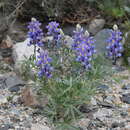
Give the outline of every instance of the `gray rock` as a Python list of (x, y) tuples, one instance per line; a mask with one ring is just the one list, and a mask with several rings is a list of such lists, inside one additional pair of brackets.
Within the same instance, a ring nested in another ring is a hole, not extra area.
[(89, 32), (91, 32), (92, 34), (96, 34), (98, 32), (104, 27), (105, 21), (104, 19), (95, 19), (92, 21), (91, 22), (89, 26), (89, 30), (88, 28)]
[(128, 85), (125, 85), (121, 88), (125, 90), (126, 90), (130, 89), (130, 84), (126, 84)]
[(12, 49), (10, 48), (0, 48), (0, 52), (2, 57), (7, 58), (5, 57), (10, 57), (12, 54)]
[(8, 101), (6, 96), (0, 96), (0, 105), (3, 104), (7, 103)]
[(97, 106), (99, 106), (107, 108), (115, 108), (115, 105), (109, 103), (101, 102), (96, 103), (99, 105)]
[(124, 128), (125, 124), (124, 122), (119, 122), (121, 123), (115, 122), (113, 122), (111, 126), (111, 128), (118, 128), (116, 127)]
[(65, 42), (68, 47), (71, 48), (73, 43), (74, 43), (74, 42), (73, 38), (67, 35), (65, 37)]
[(97, 105), (96, 99), (95, 98), (91, 98), (91, 104), (93, 105)]
[(120, 115), (124, 118), (129, 114), (126, 112), (121, 112)]
[(117, 65), (112, 67), (112, 70), (116, 72), (121, 72), (127, 69), (126, 68), (126, 67), (118, 65), (118, 62)]
[(9, 126), (7, 125), (2, 125), (1, 127), (0, 125), (0, 130), (9, 130)]
[(0, 126), (0, 130), (5, 130), (14, 129), (13, 125), (9, 124), (2, 124), (4, 125)]
[(130, 130), (130, 125), (129, 124), (125, 126), (125, 130)]
[(97, 107), (94, 106), (94, 107), (90, 105), (84, 104), (82, 105), (81, 105), (79, 109), (81, 111), (79, 112), (86, 113), (92, 113), (96, 111), (97, 111)]
[(51, 130), (49, 127), (39, 124), (32, 124), (31, 130)]
[(8, 89), (10, 90), (8, 91), (13, 92), (18, 92), (20, 90), (20, 86), (14, 86)]
[[(67, 47), (71, 48), (73, 43), (74, 43), (74, 41), (72, 37), (68, 35), (65, 35), (64, 38), (65, 45), (67, 45)], [(53, 39), (53, 37), (52, 36), (48, 36), (43, 39), (45, 43), (46, 42), (50, 42), (51, 43)]]
[(16, 76), (11, 76), (7, 77), (7, 78), (5, 82), (6, 85), (8, 89), (12, 92), (16, 92), (20, 90), (20, 86), (24, 86), (25, 84), (23, 81)]
[(10, 113), (19, 117), (20, 115), (20, 111), (16, 109), (12, 109), (10, 112)]
[(130, 57), (127, 58), (128, 64), (129, 66), (130, 64)]
[(95, 113), (93, 114), (94, 118), (94, 119), (98, 119), (102, 121), (105, 121), (107, 117), (111, 117), (113, 114), (113, 113), (111, 109), (102, 108), (100, 109)]
[(31, 128), (31, 122), (27, 121), (25, 121), (24, 124), (25, 128)]
[(63, 27), (63, 31), (65, 34), (66, 35), (72, 36), (73, 35), (73, 31), (74, 31), (76, 27), (72, 25), (67, 25)]
[(0, 52), (0, 61), (4, 59), (3, 58)]
[(97, 54), (106, 54), (106, 45), (107, 45), (106, 41), (109, 37), (110, 36), (109, 31), (111, 30), (107, 29), (104, 29), (102, 30), (95, 35), (94, 38), (96, 40), (95, 45), (96, 51), (97, 49)]
[(123, 94), (122, 97), (122, 101), (125, 103), (130, 104), (130, 93), (126, 93), (128, 94)]
[(6, 86), (5, 82), (6, 78), (2, 76), (0, 76), (0, 89), (5, 89), (6, 87)]
[(114, 102), (114, 97), (109, 95), (110, 96), (107, 96), (104, 100), (104, 102), (111, 104)]
[(99, 85), (101, 86), (97, 86), (97, 90), (101, 91), (105, 91), (109, 89), (109, 86), (105, 85)]
[(20, 100), (20, 96), (15, 95), (12, 99), (12, 102), (15, 103), (19, 101)]
[(130, 48), (130, 31), (126, 33), (124, 37), (125, 40), (123, 41), (124, 45), (124, 53), (123, 57), (127, 65), (130, 65), (130, 52), (129, 54)]
[(75, 122), (74, 123), (74, 124), (84, 130), (87, 128), (90, 121), (91, 120), (87, 118), (83, 118)]
[[(76, 31), (76, 26), (71, 24), (72, 25), (67, 25), (63, 26), (63, 31), (65, 35), (73, 36), (74, 34), (75, 29)], [(85, 31), (86, 29), (89, 30), (86, 28), (89, 28), (85, 25), (87, 24), (82, 24), (82, 26), (84, 29)]]

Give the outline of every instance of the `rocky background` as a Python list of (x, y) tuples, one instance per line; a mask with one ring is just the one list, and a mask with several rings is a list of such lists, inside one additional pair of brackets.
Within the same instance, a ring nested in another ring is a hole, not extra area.
[[(32, 78), (27, 77), (28, 79), (27, 81), (24, 79), (23, 74), (22, 62), (25, 58), (30, 56), (33, 51), (33, 47), (27, 47), (26, 30), (27, 23), (30, 19), (30, 18), (35, 16), (45, 23), (51, 19), (60, 21), (66, 36), (66, 40), (71, 44), (67, 45), (70, 46), (73, 41), (71, 36), (75, 27), (75, 24), (80, 23), (93, 35), (96, 41), (96, 50), (102, 54), (106, 51), (105, 50), (106, 45), (104, 43), (109, 36), (110, 35), (106, 32), (113, 23), (118, 23), (118, 24), (123, 22), (124, 18), (113, 18), (105, 17), (98, 9), (96, 10), (92, 7), (85, 6), (84, 0), (78, 1), (79, 0), (69, 2), (65, 0), (60, 1), (56, 0), (54, 5), (54, 0), (49, 0), (49, 2), (45, 0), (28, 0), (23, 1), (17, 0), (9, 0), (5, 3), (0, 2), (0, 7), (1, 11), (0, 20), (0, 130), (54, 130), (54, 126), (49, 123), (48, 119), (43, 116), (42, 112), (47, 101), (46, 97), (38, 97), (37, 91), (39, 88), (39, 86), (35, 86), (33, 79), (33, 75), (30, 70), (28, 75)], [(75, 126), (79, 127), (79, 130), (130, 130), (130, 74), (129, 70), (130, 60), (130, 41), (130, 34), (129, 30), (124, 31), (124, 38), (123, 42), (125, 49), (124, 53), (124, 57), (118, 61), (118, 67), (113, 66), (113, 70), (117, 72), (112, 77), (107, 79), (104, 82), (103, 80), (101, 85), (97, 86), (97, 95), (91, 99), (91, 103), (87, 105), (83, 105), (80, 111), (83, 112), (86, 118), (84, 118), (78, 121), (73, 123)], [(124, 30), (126, 30), (122, 23), (121, 28)], [(86, 8), (87, 12), (84, 16), (84, 11)], [(82, 6), (84, 10), (80, 10)], [(69, 8), (67, 10), (66, 4)], [(130, 1), (128, 0), (127, 3), (130, 3)], [(15, 6), (11, 6), (11, 4)], [(44, 23), (43, 26), (44, 29)]]

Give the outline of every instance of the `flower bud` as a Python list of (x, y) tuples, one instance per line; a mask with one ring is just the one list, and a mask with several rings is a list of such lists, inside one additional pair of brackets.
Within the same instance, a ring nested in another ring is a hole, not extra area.
[(86, 29), (85, 34), (86, 35), (84, 36), (89, 37), (89, 35), (90, 35), (88, 31)]
[(116, 25), (117, 24), (113, 25), (113, 28), (115, 31), (118, 30), (118, 26)]
[(76, 28), (77, 31), (81, 29), (81, 25), (79, 23), (78, 25), (77, 23)]
[(31, 21), (37, 21), (36, 18), (31, 18)]

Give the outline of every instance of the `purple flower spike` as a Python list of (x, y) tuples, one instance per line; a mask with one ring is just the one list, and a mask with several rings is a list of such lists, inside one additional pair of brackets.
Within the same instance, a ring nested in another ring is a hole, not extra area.
[(42, 37), (43, 39), (43, 33), (41, 27), (40, 29), (41, 23), (34, 18), (32, 18), (31, 21), (28, 26), (29, 31), (28, 32), (29, 44), (28, 42), (29, 47), (30, 45), (34, 45), (37, 46), (35, 45), (42, 46), (43, 46)]
[(107, 55), (111, 60), (112, 58), (113, 64), (116, 64), (117, 57), (118, 58), (122, 56), (123, 46), (121, 42), (122, 38), (122, 32), (119, 31), (121, 30), (119, 30), (117, 25), (114, 25), (113, 28), (113, 30), (110, 30), (110, 33), (111, 35), (107, 41), (108, 45), (106, 48), (107, 50)]
[(48, 31), (47, 34), (53, 36), (53, 40), (57, 42), (57, 41), (61, 39), (62, 35), (61, 37), (61, 29), (59, 27), (59, 23), (58, 23), (54, 21), (53, 21), (49, 23), (46, 27)]
[(94, 45), (92, 45), (96, 42), (95, 41), (93, 38), (94, 37), (90, 37), (88, 32), (87, 30), (84, 34), (83, 29), (80, 25), (77, 25), (76, 31), (74, 33), (74, 37), (73, 35), (74, 41), (74, 45), (73, 43), (72, 48), (75, 52), (77, 57), (76, 60), (76, 61), (81, 62), (81, 64), (85, 67), (83, 68), (90, 69), (91, 67), (91, 62), (93, 54), (96, 52), (95, 49)]
[(49, 57), (48, 52), (47, 50), (41, 50), (43, 51), (39, 51), (39, 55), (38, 58), (37, 56), (38, 60), (36, 64), (40, 69), (40, 71), (38, 73), (38, 77), (40, 78), (44, 76), (48, 78), (51, 78), (52, 76), (51, 71), (52, 73), (53, 69), (50, 64), (52, 61), (53, 60)]
[(82, 27), (78, 24), (77, 23), (76, 30), (75, 29), (73, 37), (74, 41), (74, 44), (72, 46), (73, 49), (77, 47), (80, 43), (82, 40), (83, 34), (84, 36), (84, 31)]

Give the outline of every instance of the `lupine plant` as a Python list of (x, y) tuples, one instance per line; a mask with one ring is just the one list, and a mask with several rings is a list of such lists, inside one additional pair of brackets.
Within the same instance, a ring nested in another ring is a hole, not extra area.
[(111, 59), (112, 59), (113, 64), (116, 64), (117, 59), (122, 56), (123, 46), (121, 42), (122, 40), (122, 32), (119, 30), (117, 25), (114, 25), (113, 28), (113, 30), (110, 30), (110, 36), (108, 40), (107, 41), (108, 44), (107, 49), (107, 56)]
[[(91, 37), (88, 31), (84, 31), (84, 29), (78, 24), (74, 33), (73, 37), (74, 41), (72, 47), (61, 46), (54, 51), (55, 46), (57, 46), (57, 43), (60, 43), (62, 38), (63, 38), (64, 34), (59, 26), (58, 22), (50, 22), (47, 27), (48, 30), (47, 35), (53, 36), (52, 45), (54, 45), (50, 49), (43, 46), (41, 50), (37, 50), (38, 56), (35, 61), (37, 70), (38, 72), (37, 77), (37, 81), (42, 88), (40, 89), (46, 96), (47, 94), (48, 102), (46, 106), (45, 105), (44, 114), (50, 118), (53, 123), (59, 123), (59, 122), (63, 125), (62, 123), (72, 123), (70, 122), (72, 119), (76, 119), (82, 115), (80, 108), (82, 105), (88, 103), (94, 93), (95, 95), (95, 89), (94, 87), (102, 76), (102, 71), (104, 74), (103, 68), (101, 64), (95, 63), (96, 59), (92, 60), (95, 56), (94, 53), (96, 52), (94, 45), (95, 41), (93, 37)], [(40, 28), (41, 24), (37, 20), (33, 18), (28, 27), (29, 31), (28, 35), (30, 40), (29, 45), (33, 45), (37, 47), (44, 45), (42, 41), (43, 37), (43, 33)], [(103, 61), (105, 60), (99, 59)]]

